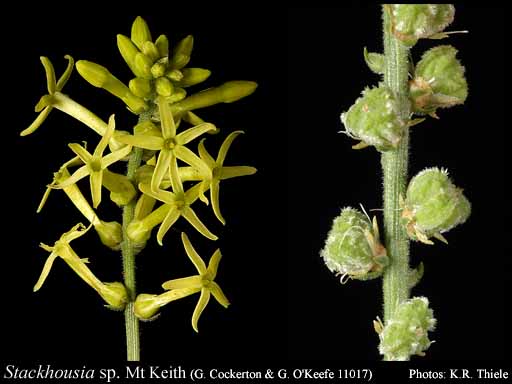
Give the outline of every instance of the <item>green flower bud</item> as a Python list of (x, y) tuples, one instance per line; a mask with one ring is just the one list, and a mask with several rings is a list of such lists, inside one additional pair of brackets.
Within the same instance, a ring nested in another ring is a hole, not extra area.
[(349, 110), (341, 115), (341, 119), (346, 129), (346, 133), (350, 136), (362, 142), (354, 147), (356, 150), (365, 146), (373, 145), (378, 150), (382, 152), (396, 148), (401, 138), (404, 127), (404, 125), (398, 114), (398, 110), (394, 95), (388, 88), (381, 86), (380, 87), (371, 89), (366, 88), (363, 92), (362, 95)]
[(160, 57), (163, 58), (168, 56), (169, 46), (168, 38), (164, 35), (160, 35), (155, 42), (155, 44), (158, 50)]
[(204, 81), (211, 75), (211, 71), (206, 69), (198, 68), (186, 68), (182, 70), (183, 74), (183, 78), (179, 82), (180, 87), (187, 87), (195, 85), (200, 83)]
[(138, 16), (135, 20), (132, 25), (131, 32), (131, 39), (136, 46), (142, 51), (143, 43), (147, 41), (152, 41), (151, 34), (148, 25), (142, 17)]
[(455, 10), (453, 5), (449, 4), (389, 4), (387, 6), (391, 16), (391, 26), (393, 34), (404, 43), (409, 46), (416, 44), (417, 40), (421, 38), (435, 38), (437, 34), (442, 31), (453, 21)]
[(148, 229), (144, 222), (141, 220), (133, 220), (128, 226), (127, 230), (127, 234), (131, 241), (137, 244), (145, 244), (149, 239), (151, 235), (151, 229)]
[(148, 58), (154, 62), (159, 59), (160, 55), (158, 49), (154, 43), (150, 41), (145, 41), (142, 46), (142, 53), (148, 57)]
[(136, 96), (143, 98), (148, 98), (151, 94), (151, 84), (149, 80), (137, 77), (129, 81), (129, 88), (132, 93)]
[(165, 64), (161, 63), (155, 63), (151, 68), (151, 73), (154, 78), (158, 78), (164, 76), (167, 68)]
[(428, 337), (428, 331), (433, 331), (436, 324), (436, 320), (433, 316), (433, 311), (428, 307), (429, 303), (427, 298), (423, 297), (416, 297), (401, 303), (391, 318), (386, 324), (379, 334), (380, 342), (379, 351), (387, 360), (396, 361), (404, 361), (409, 360), (410, 356), (415, 355), (423, 356), (425, 350), (429, 348), (431, 342)]
[(127, 292), (125, 287), (122, 283), (118, 282), (114, 282), (110, 283), (106, 283), (100, 288), (99, 293), (102, 297), (109, 305), (110, 308), (116, 310), (123, 310), (128, 300)]
[(432, 236), (446, 242), (441, 233), (446, 232), (457, 225), (465, 222), (469, 217), (471, 210), (471, 206), (469, 202), (463, 194), (461, 189), (457, 188), (451, 181), (448, 176), (447, 171), (436, 168), (430, 168), (422, 171), (415, 176), (410, 182), (407, 191), (405, 202), (403, 202), (402, 218), (407, 230), (409, 237), (427, 244), (434, 244), (428, 239)]
[(136, 316), (140, 319), (144, 320), (148, 320), (155, 316), (159, 310), (160, 306), (158, 302), (158, 296), (151, 294), (139, 294), (136, 299), (134, 305), (134, 312)]
[(126, 176), (115, 173), (105, 169), (103, 173), (102, 183), (105, 188), (111, 192), (110, 196), (111, 200), (119, 206), (123, 206), (126, 205), (136, 196), (137, 192), (134, 186)]
[(182, 81), (180, 80), (184, 77), (183, 72), (177, 69), (173, 69), (166, 73), (166, 76), (171, 80), (177, 82)]
[(445, 108), (464, 103), (468, 94), (468, 86), (464, 74), (465, 70), (456, 57), (457, 51), (453, 46), (446, 45), (433, 48), (424, 53), (423, 57), (416, 66), (414, 78), (410, 82), (410, 94), (413, 110), (418, 113), (422, 113), (433, 114), (438, 107)]
[(114, 250), (119, 250), (122, 240), (122, 229), (121, 225), (117, 222), (105, 222), (101, 221), (99, 224), (94, 223), (94, 228), (98, 234), (102, 243), (106, 246)]
[(171, 95), (167, 97), (166, 98), (167, 101), (172, 104), (180, 101), (184, 99), (187, 95), (186, 91), (182, 88), (174, 88), (174, 89)]
[(117, 34), (117, 45), (120, 52), (123, 58), (129, 67), (132, 72), (138, 77), (143, 76), (143, 73), (138, 70), (135, 64), (135, 59), (136, 55), (141, 52), (138, 49), (129, 38), (121, 34)]
[(135, 65), (137, 69), (141, 74), (141, 78), (142, 77), (146, 79), (152, 79), (151, 68), (153, 64), (153, 63), (149, 57), (144, 54), (140, 52), (136, 54), (135, 59)]
[(173, 92), (173, 88), (174, 88), (171, 82), (168, 78), (164, 77), (159, 77), (161, 78), (157, 78), (155, 82), (155, 86), (157, 94), (158, 94), (165, 97), (170, 97)]
[(173, 52), (173, 56), (171, 62), (171, 67), (174, 69), (181, 69), (187, 65), (190, 60), (191, 52), (192, 54), (193, 44), (194, 40), (192, 35), (189, 35), (180, 41), (176, 47)]
[(374, 217), (373, 226), (368, 217), (359, 211), (351, 207), (347, 207), (342, 210), (340, 215), (333, 222), (332, 227), (328, 234), (324, 249), (320, 252), (326, 265), (331, 271), (342, 275), (342, 283), (346, 276), (354, 279), (365, 280), (376, 278), (382, 274), (383, 269), (388, 263), (388, 259), (385, 248), (380, 244), (378, 226)]

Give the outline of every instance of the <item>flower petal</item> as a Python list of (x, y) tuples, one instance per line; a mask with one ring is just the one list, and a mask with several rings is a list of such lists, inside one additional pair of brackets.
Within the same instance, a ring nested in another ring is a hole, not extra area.
[(42, 56), (41, 55), (40, 60), (45, 70), (46, 77), (47, 81), (47, 86), (48, 92), (49, 94), (53, 94), (56, 90), (56, 82), (55, 73), (53, 65), (49, 59), (46, 57)]
[(119, 161), (129, 155), (132, 149), (132, 147), (128, 145), (103, 157), (101, 161), (101, 165), (102, 169), (104, 169), (116, 162)]
[(65, 55), (64, 58), (68, 60), (68, 64), (66, 69), (64, 73), (62, 75), (57, 82), (56, 87), (56, 91), (61, 91), (64, 86), (67, 82), (68, 81), (74, 67), (74, 62), (73, 58), (69, 55)]
[(92, 224), (91, 224), (87, 227), (81, 223), (78, 223), (78, 224), (72, 227), (71, 230), (63, 234), (60, 239), (64, 242), (69, 244), (72, 241), (82, 236), (89, 231), (89, 230), (92, 226)]
[(199, 273), (201, 275), (205, 274), (207, 270), (206, 266), (203, 260), (198, 254), (192, 245), (186, 233), (182, 232), (181, 234), (181, 238), (186, 252), (188, 256), (196, 268), (196, 269)]
[(220, 304), (226, 308), (230, 305), (229, 300), (227, 299), (219, 285), (215, 282), (211, 282), (208, 288), (215, 298)]
[(159, 245), (163, 246), (163, 245), (162, 241), (164, 236), (167, 232), (178, 219), (181, 215), (180, 211), (173, 207), (169, 210), (169, 211), (167, 215), (160, 226), (157, 235), (157, 241)]
[(176, 128), (172, 114), (169, 106), (164, 96), (158, 96), (158, 102), (160, 117), (161, 121), (162, 133), (164, 139), (173, 138), (176, 136)]
[(102, 187), (103, 171), (96, 171), (90, 173), (90, 182), (91, 194), (94, 208), (97, 208), (101, 201), (101, 191)]
[(43, 284), (47, 277), (55, 260), (58, 256), (55, 252), (52, 252), (45, 262), (43, 269), (38, 280), (34, 286), (33, 288), (33, 292), (35, 292), (39, 290)]
[(93, 153), (93, 156), (102, 157), (104, 152), (104, 151), (108, 145), (111, 138), (115, 129), (115, 122), (114, 115), (112, 114), (109, 119), (106, 132), (105, 132)]
[(80, 180), (89, 175), (89, 168), (85, 165), (84, 165), (74, 172), (70, 177), (63, 181), (55, 184), (51, 184), (49, 187), (53, 189), (63, 189), (71, 185), (76, 183)]
[(214, 168), (216, 164), (215, 160), (207, 151), (204, 145), (204, 143), (205, 139), (202, 139), (199, 144), (198, 146), (198, 150), (200, 158), (207, 164), (210, 169)]
[(179, 144), (184, 145), (205, 133), (210, 131), (214, 131), (216, 129), (214, 125), (210, 123), (203, 123), (188, 129), (182, 132), (176, 136), (176, 142)]
[(45, 120), (53, 108), (52, 106), (46, 106), (42, 111), (37, 117), (31, 124), (31, 125), (20, 133), (20, 136), (25, 136), (30, 134), (37, 130), (40, 126)]
[(175, 162), (174, 152), (167, 149), (163, 149), (159, 152), (157, 161), (153, 175), (151, 181), (151, 189), (154, 193), (160, 189), (160, 185), (164, 177), (168, 171), (173, 158)]
[(222, 167), (220, 170), (219, 174), (219, 178), (222, 180), (228, 179), (241, 176), (251, 175), (257, 172), (257, 169), (253, 167), (247, 166), (229, 166), (227, 167)]
[(182, 194), (184, 191), (182, 182), (179, 175), (178, 167), (176, 157), (175, 157), (173, 152), (171, 152), (172, 156), (169, 167), (170, 167), (170, 179), (172, 187), (174, 193), (178, 194)]
[(71, 143), (67, 145), (75, 154), (79, 156), (82, 161), (87, 164), (88, 163), (92, 160), (92, 156), (84, 147), (79, 144), (75, 143)]
[(202, 281), (201, 276), (196, 275), (194, 276), (190, 276), (188, 277), (175, 279), (167, 281), (162, 284), (162, 288), (166, 290), (170, 290), (188, 288), (198, 288), (202, 287)]
[(204, 236), (210, 239), (211, 240), (217, 240), (218, 238), (217, 236), (210, 232), (206, 226), (202, 223), (195, 213), (190, 207), (187, 207), (182, 210), (182, 216), (199, 232)]
[(145, 194), (156, 199), (165, 203), (173, 206), (175, 205), (176, 197), (174, 193), (167, 191), (161, 190), (155, 191), (157, 192), (152, 191), (149, 185), (148, 184), (140, 183), (139, 186), (139, 190)]
[(213, 281), (216, 277), (219, 263), (222, 257), (222, 255), (219, 248), (214, 253), (210, 259), (207, 269), (206, 276), (209, 280)]
[(220, 183), (219, 180), (215, 179), (211, 181), (210, 188), (210, 199), (212, 203), (212, 207), (215, 215), (220, 222), (224, 225), (226, 224), (225, 220), (222, 215), (220, 211), (219, 202), (219, 187)]
[(205, 175), (205, 177), (211, 178), (212, 174), (212, 171), (205, 162), (189, 149), (181, 145), (177, 145), (174, 150), (176, 157), (188, 164), (192, 166), (197, 168), (201, 173)]
[(136, 147), (151, 150), (159, 150), (163, 148), (164, 140), (160, 137), (149, 135), (139, 135), (127, 135), (117, 136), (116, 140), (122, 143)]
[(192, 318), (192, 326), (195, 331), (198, 332), (198, 321), (202, 313), (209, 301), (210, 297), (210, 291), (206, 289), (202, 289), (200, 297), (196, 305)]
[(221, 147), (217, 156), (217, 161), (216, 161), (218, 166), (222, 166), (223, 164), (228, 151), (232, 143), (237, 136), (244, 133), (243, 131), (239, 130), (240, 131), (235, 131), (228, 135), (221, 146)]

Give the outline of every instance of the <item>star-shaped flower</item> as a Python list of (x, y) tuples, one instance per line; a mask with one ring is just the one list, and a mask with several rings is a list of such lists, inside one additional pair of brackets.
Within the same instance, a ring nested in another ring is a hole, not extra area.
[(30, 134), (37, 130), (39, 127), (45, 120), (53, 108), (53, 106), (48, 103), (47, 99), (52, 97), (56, 92), (60, 92), (68, 80), (72, 72), (74, 65), (74, 61), (72, 57), (68, 55), (64, 56), (68, 61), (68, 64), (66, 70), (57, 82), (56, 80), (54, 68), (51, 62), (47, 57), (41, 56), (40, 59), (44, 67), (46, 73), (48, 94), (43, 96), (35, 107), (35, 112), (40, 112), (38, 116), (31, 125), (20, 133), (21, 136), (25, 136)]
[(210, 198), (215, 215), (222, 224), (226, 223), (220, 211), (219, 204), (219, 189), (220, 181), (231, 178), (240, 176), (251, 175), (257, 171), (256, 168), (248, 166), (223, 166), (228, 151), (234, 139), (240, 134), (245, 133), (242, 131), (235, 131), (226, 137), (218, 153), (216, 161), (207, 151), (204, 145), (204, 139), (202, 139), (198, 147), (200, 157), (208, 166), (211, 171), (211, 177), (205, 176), (203, 183), (206, 185), (204, 189), (210, 188)]
[(192, 318), (192, 327), (198, 333), (198, 320), (209, 301), (212, 294), (223, 307), (227, 308), (230, 304), (219, 285), (214, 281), (216, 276), (219, 263), (222, 256), (219, 249), (215, 251), (211, 258), (207, 267), (192, 245), (186, 234), (182, 232), (181, 237), (187, 254), (199, 273), (198, 275), (168, 281), (162, 284), (162, 287), (167, 290), (183, 290), (196, 289), (200, 288), (201, 294), (194, 311)]
[(184, 217), (187, 221), (203, 235), (212, 240), (217, 240), (217, 236), (210, 232), (207, 227), (203, 224), (192, 209), (191, 205), (199, 198), (203, 191), (203, 187), (202, 183), (198, 183), (185, 192), (178, 174), (178, 168), (175, 161), (171, 165), (171, 180), (177, 180), (176, 185), (172, 187), (174, 192), (160, 190), (153, 192), (148, 184), (139, 183), (139, 189), (145, 194), (158, 200), (163, 202), (169, 209), (159, 228), (157, 235), (157, 241), (161, 246), (163, 237), (180, 216)]
[[(119, 141), (126, 144), (141, 148), (160, 151), (153, 176), (151, 182), (151, 192), (157, 192), (160, 188), (160, 184), (165, 174), (169, 172), (169, 169), (177, 168), (177, 158), (192, 166), (198, 169), (204, 174), (209, 175), (211, 172), (208, 166), (195, 154), (189, 149), (185, 145), (202, 134), (216, 129), (214, 125), (209, 123), (204, 123), (188, 129), (178, 134), (176, 132), (176, 126), (168, 104), (163, 96), (159, 96), (158, 101), (161, 121), (162, 137), (157, 137), (152, 135), (138, 134), (119, 137)], [(171, 181), (175, 192), (179, 181), (178, 173), (171, 173)]]
[(74, 153), (79, 156), (85, 165), (81, 167), (71, 175), (68, 179), (54, 187), (58, 189), (66, 187), (79, 181), (88, 175), (90, 176), (90, 185), (94, 209), (101, 203), (101, 191), (103, 175), (104, 170), (109, 166), (127, 156), (131, 151), (131, 146), (128, 145), (103, 157), (103, 154), (115, 130), (115, 125), (114, 114), (110, 117), (107, 130), (100, 141), (92, 155), (82, 146), (76, 143), (69, 144), (69, 146)]

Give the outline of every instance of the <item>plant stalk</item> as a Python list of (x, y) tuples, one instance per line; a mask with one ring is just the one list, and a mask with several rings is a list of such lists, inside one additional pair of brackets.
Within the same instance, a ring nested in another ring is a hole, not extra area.
[[(406, 233), (401, 223), (400, 196), (405, 197), (405, 191), (407, 179), (409, 139), (409, 132), (407, 127), (397, 149), (383, 153), (381, 159), (383, 171), (384, 193), (383, 191), (385, 244), (390, 261), (390, 265), (385, 269), (383, 277), (384, 321), (388, 321), (395, 311), (398, 305), (409, 298), (410, 291), (409, 280), (409, 241)], [(408, 87), (409, 49), (393, 36), (391, 29), (390, 17), (384, 4), (383, 9), (383, 25), (385, 64), (384, 83), (394, 94), (397, 100), (400, 118), (405, 122), (409, 121), (410, 109), (410, 103), (408, 97)]]
[[(134, 303), (136, 296), (135, 261), (136, 254), (134, 245), (127, 235), (127, 227), (133, 219), (135, 207), (137, 199), (135, 197), (131, 202), (124, 206), (122, 216), (123, 238), (121, 246), (123, 263), (124, 283), (128, 293), (129, 300), (124, 312), (125, 318), (127, 357), (127, 361), (140, 361), (140, 343), (139, 322), (134, 312)], [(143, 150), (140, 148), (134, 148), (129, 158), (126, 176), (131, 181), (133, 181), (135, 174), (141, 163)], [(139, 123), (149, 119), (153, 111), (149, 111), (139, 116)]]

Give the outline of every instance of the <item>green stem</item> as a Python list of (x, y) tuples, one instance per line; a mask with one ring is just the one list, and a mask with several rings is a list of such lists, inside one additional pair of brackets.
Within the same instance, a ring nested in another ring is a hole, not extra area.
[[(405, 129), (403, 137), (397, 149), (383, 153), (381, 160), (383, 170), (384, 188), (384, 221), (385, 243), (387, 253), (390, 258), (390, 264), (384, 273), (383, 280), (384, 308), (384, 321), (388, 321), (395, 311), (398, 305), (409, 298), (410, 288), (408, 279), (409, 269), (409, 242), (400, 220), (400, 196), (405, 196), (405, 192), (407, 177), (409, 141), (409, 131)], [(408, 121), (410, 112), (410, 104), (408, 98), (408, 74), (409, 62), (408, 57), (409, 49), (393, 36), (390, 29), (390, 21), (385, 5), (383, 9), (385, 67), (384, 82), (394, 93), (398, 103), (400, 117), (404, 122)]]
[[(135, 246), (127, 235), (127, 227), (134, 217), (134, 212), (137, 199), (135, 197), (131, 202), (124, 206), (122, 215), (123, 239), (121, 247), (122, 253), (124, 277), (124, 283), (129, 295), (129, 301), (125, 309), (126, 345), (127, 343), (127, 361), (140, 361), (140, 344), (139, 323), (138, 319), (135, 315), (133, 306), (136, 295), (135, 262)], [(126, 176), (130, 181), (134, 180), (135, 173), (141, 163), (143, 150), (139, 148), (134, 148), (128, 162), (128, 166)], [(139, 115), (139, 123), (150, 118), (152, 111)]]

